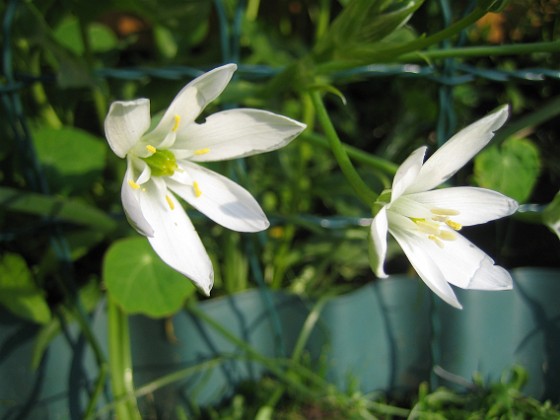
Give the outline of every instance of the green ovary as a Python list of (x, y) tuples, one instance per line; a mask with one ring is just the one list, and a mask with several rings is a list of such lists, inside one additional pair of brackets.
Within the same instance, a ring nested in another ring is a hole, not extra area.
[(167, 150), (158, 150), (147, 158), (143, 158), (150, 168), (153, 176), (170, 176), (174, 174), (178, 167), (176, 159), (174, 155), (171, 151)]

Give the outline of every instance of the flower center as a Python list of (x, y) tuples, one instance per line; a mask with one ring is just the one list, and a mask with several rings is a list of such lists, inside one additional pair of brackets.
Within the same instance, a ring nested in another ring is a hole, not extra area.
[[(435, 243), (438, 247), (443, 248), (445, 241), (454, 241), (457, 237), (454, 231), (459, 231), (462, 227), (461, 223), (451, 220), (450, 216), (455, 216), (459, 214), (457, 210), (449, 209), (434, 208), (430, 210), (432, 216), (430, 219), (409, 217), (416, 225), (417, 229), (421, 232), (426, 234), (428, 238)], [(446, 226), (452, 229), (452, 231), (446, 228)]]
[(177, 162), (175, 156), (171, 151), (167, 150), (158, 150), (149, 144), (146, 148), (152, 154), (149, 156), (143, 159), (148, 165), (150, 168), (153, 176), (170, 176), (174, 174), (178, 167)]

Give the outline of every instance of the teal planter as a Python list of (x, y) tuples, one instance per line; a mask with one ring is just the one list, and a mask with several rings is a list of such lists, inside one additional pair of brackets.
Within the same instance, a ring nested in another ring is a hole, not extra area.
[(431, 358), (430, 343), (431, 327), (430, 318), (431, 296), (422, 283), (404, 276), (396, 276), (389, 279), (372, 283), (346, 295), (338, 297), (327, 303), (322, 313), (320, 327), (325, 332), (320, 340), (313, 341), (311, 345), (316, 348), (327, 348), (328, 378), (341, 389), (347, 389), (351, 382), (357, 383), (363, 392), (390, 390), (395, 393), (415, 392), (420, 383), (430, 377)]
[[(437, 310), (442, 315), (438, 317), (441, 328), (441, 336), (438, 347), (439, 365), (449, 372), (470, 379), (475, 371), (482, 373), (487, 380), (498, 380), (505, 369), (519, 363), (529, 371), (529, 379), (524, 390), (527, 394), (543, 400), (548, 399), (560, 402), (560, 269), (521, 268), (512, 270), (514, 281), (514, 290), (505, 292), (492, 293), (474, 291), (459, 291), (458, 296), (464, 307), (463, 311), (456, 311), (438, 301)], [(437, 384), (449, 386), (453, 384), (444, 380), (438, 380)]]
[[(524, 391), (533, 397), (560, 401), (560, 324), (560, 269), (520, 268), (511, 271), (516, 285), (513, 291), (501, 292), (456, 291), (465, 309), (460, 311), (442, 303), (418, 280), (403, 276), (396, 276), (364, 286), (348, 294), (336, 297), (325, 304), (308, 340), (306, 350), (313, 360), (320, 360), (328, 380), (343, 390), (355, 385), (363, 392), (388, 392), (399, 396), (415, 391), (422, 381), (432, 381), (433, 386), (457, 384), (434, 374), (432, 367), (436, 365), (450, 373), (470, 380), (474, 372), (480, 372), (487, 380), (496, 380), (516, 362), (529, 371), (529, 381)], [(165, 335), (165, 321), (138, 316), (131, 317), (130, 324), (136, 384), (141, 386), (170, 373), (208, 361), (214, 364), (157, 390), (151, 397), (140, 399), (141, 409), (163, 417), (173, 417), (176, 406), (214, 404), (232, 395), (239, 384), (248, 380), (258, 380), (266, 371), (260, 362), (248, 358), (245, 352), (201, 319), (182, 312), (172, 318), (174, 341)], [(97, 371), (93, 359), (77, 329), (73, 328), (53, 341), (39, 370), (35, 373), (29, 369), (36, 327), (3, 313), (0, 318), (0, 419), (17, 419), (80, 418)], [(292, 353), (297, 339), (314, 304), (288, 294), (250, 290), (233, 296), (202, 301), (197, 308), (263, 356), (288, 358)], [(100, 307), (92, 325), (101, 342), (106, 338), (106, 313)], [(104, 394), (99, 406), (106, 404), (108, 400)]]
[[(39, 367), (34, 371), (31, 367), (33, 352), (38, 326), (25, 322), (2, 310), (0, 314), (0, 420), (23, 419), (80, 419), (88, 399), (88, 394), (98, 373), (97, 366), (91, 353), (87, 347), (83, 337), (75, 326), (70, 328), (65, 334), (58, 335), (50, 344)], [(91, 324), (97, 333), (104, 330), (98, 321)], [(106, 404), (107, 400), (102, 397), (101, 402)]]

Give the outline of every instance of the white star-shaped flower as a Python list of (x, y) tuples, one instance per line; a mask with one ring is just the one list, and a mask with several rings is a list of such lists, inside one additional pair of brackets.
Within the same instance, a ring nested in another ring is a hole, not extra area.
[(130, 101), (119, 101), (112, 103), (105, 121), (105, 132), (109, 145), (116, 155), (127, 160), (127, 168), (121, 191), (123, 207), (132, 226), (140, 233), (146, 236), (154, 249), (163, 261), (192, 280), (204, 293), (209, 294), (213, 284), (213, 268), (207, 252), (185, 211), (177, 200), (178, 196), (220, 225), (239, 232), (254, 232), (266, 229), (270, 225), (260, 206), (248, 191), (225, 177), (196, 163), (218, 161), (244, 157), (277, 149), (287, 144), (303, 131), (305, 125), (289, 118), (266, 111), (253, 109), (236, 109), (219, 112), (209, 116), (201, 125), (195, 121), (207, 105), (225, 89), (236, 69), (236, 64), (228, 64), (206, 73), (186, 85), (177, 95), (155, 128), (150, 133), (150, 103), (147, 98)]
[(452, 176), (486, 145), (508, 117), (508, 107), (504, 106), (497, 111), (466, 127), (454, 136), (423, 163), (426, 147), (422, 147), (413, 152), (398, 169), (392, 184), (392, 189), (381, 194), (376, 204), (378, 210), (371, 224), (370, 239), (370, 261), (373, 270), (378, 277), (386, 277), (383, 266), (387, 251), (387, 232), (394, 237), (423, 281), (443, 300), (454, 307), (462, 308), (449, 283), (465, 289), (492, 290), (512, 289), (512, 279), (508, 271), (494, 264), (492, 259), (458, 232), (462, 227), (479, 224), (510, 215), (518, 209), (517, 201), (491, 190), (472, 187), (458, 187), (434, 189)]

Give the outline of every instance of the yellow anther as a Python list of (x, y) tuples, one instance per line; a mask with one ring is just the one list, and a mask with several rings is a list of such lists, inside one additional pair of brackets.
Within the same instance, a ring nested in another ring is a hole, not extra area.
[(152, 154), (154, 154), (158, 151), (157, 150), (154, 146), (150, 145), (147, 145), (146, 148), (146, 150)]
[(176, 132), (179, 127), (180, 122), (181, 118), (179, 115), (175, 114), (174, 117), (174, 124), (172, 130), (174, 132)]
[(193, 188), (194, 193), (197, 198), (201, 196), (202, 194), (202, 192), (199, 187), (198, 182), (194, 181), (192, 186)]
[(433, 235), (428, 235), (428, 239), (432, 240), (438, 247), (443, 249), (444, 248), (444, 244), (437, 236)]
[(440, 225), (436, 223), (431, 221), (427, 221), (423, 219), (417, 219), (415, 222), (419, 230), (422, 232), (434, 235), (439, 235), (440, 233)]
[(206, 154), (210, 152), (210, 149), (208, 148), (202, 148), (204, 149), (199, 149), (194, 151), (194, 154), (197, 155), (202, 155)]
[(460, 212), (456, 210), (452, 209), (436, 208), (434, 208), (430, 210), (432, 214), (442, 216), (455, 216), (459, 214), (460, 214)]
[(462, 229), (462, 225), (459, 223), (455, 222), (451, 220), (447, 220), (445, 221), (446, 225), (447, 225), (454, 230), (458, 231)]
[(140, 185), (139, 185), (135, 182), (132, 180), (128, 180), (128, 184), (134, 189), (136, 189), (136, 190), (140, 188)]
[(457, 235), (453, 232), (446, 230), (442, 230), (438, 236), (441, 239), (447, 241), (452, 241), (456, 239), (457, 237)]
[(165, 198), (168, 205), (171, 210), (174, 210), (175, 206), (174, 203), (169, 195), (166, 195)]

